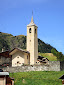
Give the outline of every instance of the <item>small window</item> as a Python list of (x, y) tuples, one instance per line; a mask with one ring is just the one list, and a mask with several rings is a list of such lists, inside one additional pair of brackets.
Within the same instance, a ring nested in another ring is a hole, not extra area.
[(36, 34), (36, 30), (35, 28), (35, 32)]
[(17, 65), (19, 62), (20, 61), (17, 61)]
[(19, 57), (20, 56), (16, 57), (19, 58)]
[(29, 33), (31, 33), (31, 27), (29, 30)]
[(30, 41), (31, 43), (31, 40)]
[(28, 55), (27, 58), (28, 60)]

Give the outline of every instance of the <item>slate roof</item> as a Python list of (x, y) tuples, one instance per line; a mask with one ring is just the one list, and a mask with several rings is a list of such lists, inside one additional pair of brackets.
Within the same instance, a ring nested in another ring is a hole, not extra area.
[(45, 57), (39, 56), (38, 56), (38, 59), (43, 60), (41, 59)]
[(45, 62), (46, 64), (46, 59), (49, 61), (47, 58), (40, 56), (38, 56), (37, 60), (41, 62)]
[(7, 72), (0, 72), (0, 76), (5, 76), (10, 74)]

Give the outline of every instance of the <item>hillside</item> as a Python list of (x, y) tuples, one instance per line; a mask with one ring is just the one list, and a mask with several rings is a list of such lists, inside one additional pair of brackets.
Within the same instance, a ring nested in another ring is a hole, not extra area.
[[(5, 50), (11, 50), (16, 47), (23, 48), (21, 49), (26, 49), (26, 36), (22, 35), (14, 36), (10, 34), (0, 32), (0, 53), (3, 47), (4, 47)], [(51, 53), (51, 49), (53, 48), (50, 44), (46, 44), (46, 43), (39, 39), (38, 40), (38, 52), (43, 53)], [(54, 47), (54, 49), (55, 49), (55, 48)]]
[(45, 57), (46, 59), (47, 57), (49, 61), (57, 61), (57, 57), (51, 53), (39, 53), (39, 55)]

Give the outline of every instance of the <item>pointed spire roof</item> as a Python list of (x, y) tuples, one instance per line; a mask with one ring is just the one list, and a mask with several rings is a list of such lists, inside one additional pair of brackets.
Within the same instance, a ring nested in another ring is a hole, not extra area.
[(32, 15), (31, 22), (32, 23), (34, 23), (33, 18), (33, 17)]
[(30, 24), (26, 25), (29, 26), (36, 26), (36, 23), (35, 25), (33, 18), (33, 14), (31, 20)]

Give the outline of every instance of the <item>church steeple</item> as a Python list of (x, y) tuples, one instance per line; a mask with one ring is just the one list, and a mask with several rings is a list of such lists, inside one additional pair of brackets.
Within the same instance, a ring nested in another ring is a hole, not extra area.
[(33, 16), (33, 10), (32, 13), (31, 23), (34, 23)]
[(31, 22), (32, 23), (34, 23), (33, 17), (32, 15)]
[(37, 27), (34, 22), (33, 18), (33, 14), (31, 20), (31, 21), (29, 25), (27, 25), (27, 51), (31, 52), (30, 53), (30, 65), (32, 65), (36, 64), (37, 59), (38, 55), (38, 44), (37, 31)]
[(36, 26), (38, 28), (36, 24), (34, 22), (33, 18), (33, 14), (32, 12), (32, 16), (30, 24), (26, 25), (29, 26)]

